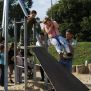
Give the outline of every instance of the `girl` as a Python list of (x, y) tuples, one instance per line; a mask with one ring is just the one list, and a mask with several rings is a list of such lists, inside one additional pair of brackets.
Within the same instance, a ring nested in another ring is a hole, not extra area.
[(56, 21), (54, 21), (49, 18), (45, 18), (44, 23), (44, 30), (48, 35), (50, 41), (52, 45), (54, 45), (55, 48), (58, 53), (59, 53), (60, 59), (61, 61), (63, 58), (63, 49), (68, 53), (66, 54), (70, 56), (71, 55), (70, 50), (70, 49), (67, 42), (64, 37), (60, 36), (59, 31), (59, 27)]

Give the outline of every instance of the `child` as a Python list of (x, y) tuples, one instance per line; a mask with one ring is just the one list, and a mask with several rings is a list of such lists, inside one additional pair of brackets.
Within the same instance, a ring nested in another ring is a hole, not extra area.
[(44, 33), (41, 32), (39, 35), (39, 40), (37, 40), (36, 45), (37, 46), (44, 46), (45, 44), (45, 38)]
[(9, 48), (8, 55), (8, 62), (9, 68), (10, 74), (9, 72), (10, 83), (14, 83), (12, 79), (13, 72), (14, 68), (14, 43), (11, 43), (10, 50)]
[(3, 86), (4, 86), (4, 45), (0, 44), (0, 85)]
[(54, 45), (55, 48), (58, 53), (59, 53), (60, 59), (61, 61), (63, 58), (63, 51), (61, 50), (65, 49), (64, 50), (68, 53), (66, 54), (70, 56), (71, 54), (70, 49), (67, 42), (64, 37), (60, 36), (59, 31), (59, 27), (56, 21), (54, 21), (49, 18), (45, 18), (44, 23), (44, 30), (48, 35), (50, 41), (52, 45)]
[(63, 60), (60, 61), (61, 64), (70, 72), (72, 72), (72, 62), (74, 54), (74, 48), (76, 45), (76, 39), (75, 41), (73, 33), (69, 28), (66, 32), (66, 39), (68, 43), (72, 56), (67, 56), (67, 54), (64, 50), (63, 55)]
[[(23, 61), (20, 49), (18, 49), (17, 52), (17, 58), (16, 62), (17, 66), (17, 82), (22, 83), (22, 71)], [(20, 67), (19, 68), (19, 66), (20, 66)]]

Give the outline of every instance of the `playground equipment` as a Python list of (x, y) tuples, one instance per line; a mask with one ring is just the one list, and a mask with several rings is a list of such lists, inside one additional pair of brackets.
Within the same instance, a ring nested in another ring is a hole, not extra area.
[(42, 47), (35, 47), (34, 46), (33, 51), (39, 60), (41, 64), (49, 79), (55, 91), (88, 91), (89, 89), (73, 75), (66, 70), (66, 69), (61, 66), (62, 65), (58, 63), (56, 59), (47, 52), (47, 50), (46, 50)]
[(25, 16), (27, 17), (28, 16), (28, 12), (27, 12), (24, 4), (22, 0), (18, 0), (19, 4), (23, 11)]
[[(77, 79), (71, 74), (67, 72), (63, 67), (62, 69), (62, 66), (57, 63), (57, 62), (47, 51), (40, 47), (36, 48), (37, 47), (33, 48), (33, 50), (40, 62), (50, 81), (55, 91), (61, 91), (59, 90), (66, 91), (88, 91), (88, 88), (84, 85)], [(4, 0), (3, 15), (3, 20), (2, 27), (4, 32), (5, 38), (5, 57), (4, 55), (5, 61), (5, 82), (4, 91), (8, 91), (8, 63), (6, 62), (8, 62), (7, 58), (8, 60), (7, 56), (8, 46), (8, 36), (7, 38), (8, 34), (8, 9), (9, 11), (8, 6), (9, 0)], [(27, 83), (27, 61), (26, 63), (27, 57), (27, 41), (26, 43), (27, 37), (27, 33), (26, 29), (27, 31), (26, 23), (27, 25), (26, 20), (26, 19), (25, 17), (23, 24), (24, 22), (24, 62), (25, 78), (25, 91), (26, 91)], [(15, 62), (16, 60), (16, 53), (17, 43), (16, 36), (17, 38), (16, 31), (16, 23), (19, 23), (15, 21), (14, 22), (14, 28), (15, 32), (14, 30), (15, 36), (15, 43), (14, 43), (15, 45), (14, 50), (15, 48), (14, 57)], [(27, 14), (24, 8), (25, 8), (23, 4), (20, 2), (20, 6), (21, 6), (23, 11), (25, 15), (26, 17), (27, 15)], [(15, 66), (15, 73), (16, 73), (17, 70)], [(18, 78), (15, 78), (15, 82), (16, 84), (16, 79)], [(18, 76), (15, 74), (16, 75), (15, 77), (16, 77)], [(20, 1), (21, 1), (22, 0), (18, 0)], [(15, 64), (16, 66), (16, 61)]]
[[(4, 73), (5, 71), (5, 77), (4, 78), (5, 82), (4, 85), (5, 83), (4, 87), (4, 91), (8, 91), (8, 52), (7, 54), (8, 50), (8, 18), (9, 4), (9, 0), (4, 0), (3, 10), (3, 14), (2, 27), (4, 33), (3, 33), (5, 37), (5, 53), (4, 57), (5, 61), (5, 68)], [(25, 71), (25, 75), (26, 73), (25, 78), (25, 87), (26, 89), (27, 81), (27, 61), (26, 63), (27, 57), (27, 48), (26, 37), (27, 39), (26, 34), (27, 34), (26, 31), (27, 33), (26, 28), (27, 30), (26, 23), (27, 25), (26, 21), (27, 22), (25, 18), (24, 21), (24, 31), (25, 29), (24, 34), (24, 63), (25, 69), (24, 67)], [(17, 43), (16, 36), (17, 38), (16, 31), (16, 22), (14, 22), (14, 24), (15, 28), (14, 26), (15, 33), (14, 31), (15, 35), (15, 44), (14, 42), (15, 46), (14, 48), (15, 48), (14, 56), (15, 62), (16, 60), (16, 46), (17, 48), (16, 43)], [(21, 6), (23, 11), (26, 17), (28, 14), (29, 13), (27, 13), (25, 8), (24, 5), (21, 0), (18, 0), (20, 5)], [(16, 79), (18, 78), (15, 78), (15, 82), (16, 84)], [(16, 72), (16, 68), (15, 66), (15, 70)], [(15, 77), (17, 77), (16, 75)], [(15, 63), (16, 65), (16, 62)]]
[(8, 51), (8, 36), (7, 38), (8, 34), (8, 11), (9, 5), (8, 7), (9, 3), (8, 5), (9, 1), (10, 0), (4, 0), (3, 13), (3, 21), (2, 25), (3, 31), (6, 31), (4, 32), (5, 38), (5, 52), (3, 53), (5, 53), (4, 57), (5, 63), (5, 70), (4, 68), (5, 75), (4, 79), (5, 81), (4, 86), (5, 84), (4, 89), (6, 91), (8, 91), (8, 78), (7, 80), (8, 76), (8, 59), (7, 61), (8, 57), (7, 53)]
[[(15, 63), (14, 61), (15, 65), (15, 84), (17, 84), (17, 73), (16, 75), (17, 71), (17, 69), (16, 65), (17, 67), (16, 62), (16, 58), (17, 44), (17, 33), (16, 26), (17, 28), (16, 24), (21, 23), (25, 24), (24, 25), (24, 67), (20, 67), (24, 69), (25, 76), (24, 79), (25, 83), (24, 81), (25, 85), (25, 89), (26, 91), (27, 83), (27, 30), (26, 32), (27, 28), (27, 21), (25, 17), (24, 20), (25, 21), (20, 22), (16, 22), (14, 19), (14, 36), (15, 34), (14, 39), (15, 37), (14, 41), (15, 39), (14, 44), (14, 59)], [(19, 66), (18, 65), (18, 67), (19, 67)]]

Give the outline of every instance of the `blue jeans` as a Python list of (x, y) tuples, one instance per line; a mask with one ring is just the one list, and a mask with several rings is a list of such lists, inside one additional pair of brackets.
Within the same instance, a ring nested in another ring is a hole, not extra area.
[(63, 67), (64, 67), (70, 72), (72, 72), (72, 59), (62, 59), (64, 60), (60, 60), (59, 63), (63, 65)]
[(67, 53), (70, 53), (70, 49), (68, 43), (64, 37), (60, 36), (56, 36), (54, 37), (49, 39), (51, 44), (54, 45), (54, 46), (56, 50), (59, 54), (63, 51), (64, 48)]

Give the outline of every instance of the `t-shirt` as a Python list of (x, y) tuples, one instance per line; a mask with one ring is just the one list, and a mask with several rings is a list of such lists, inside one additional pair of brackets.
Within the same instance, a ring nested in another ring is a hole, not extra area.
[(31, 31), (32, 33), (31, 29), (32, 31), (33, 23), (35, 26), (36, 21), (36, 20), (37, 19), (33, 18), (29, 21), (28, 21), (27, 25), (27, 29)]
[(70, 50), (72, 54), (73, 55), (69, 57), (68, 55), (67, 57), (67, 54), (64, 50), (64, 55), (63, 53), (64, 58), (73, 58), (74, 52), (74, 48), (77, 44), (77, 41), (74, 39), (68, 40), (66, 39), (68, 43)]
[(37, 23), (36, 21), (35, 28), (36, 31), (39, 35), (41, 32), (41, 28), (40, 23)]
[(44, 28), (45, 32), (47, 33), (49, 38), (54, 37), (58, 35), (59, 35), (59, 30), (58, 29), (59, 27), (56, 21), (52, 21), (53, 25), (54, 26), (50, 29), (52, 30), (48, 30), (51, 28), (49, 26), (45, 25)]
[(22, 66), (23, 64), (23, 60), (21, 56), (19, 55), (17, 55), (16, 59), (17, 57), (17, 65)]

